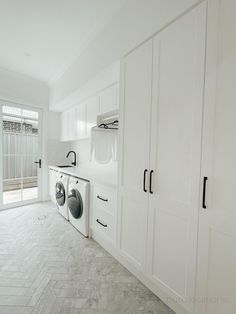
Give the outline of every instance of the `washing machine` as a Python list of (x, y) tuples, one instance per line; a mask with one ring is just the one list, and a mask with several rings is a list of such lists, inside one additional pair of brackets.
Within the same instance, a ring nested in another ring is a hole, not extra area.
[(58, 207), (59, 212), (62, 216), (68, 220), (68, 216), (67, 199), (68, 184), (69, 176), (63, 173), (61, 173), (59, 172), (57, 176), (55, 192), (56, 203)]
[(69, 178), (68, 193), (67, 203), (68, 205), (68, 214), (70, 223), (81, 233), (87, 238), (89, 234), (89, 181), (83, 180), (72, 176)]

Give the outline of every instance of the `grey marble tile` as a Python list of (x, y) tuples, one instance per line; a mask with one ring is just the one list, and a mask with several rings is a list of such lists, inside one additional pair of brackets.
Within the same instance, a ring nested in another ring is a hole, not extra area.
[(58, 213), (54, 205), (47, 202), (0, 212), (0, 314), (6, 313), (39, 314), (84, 314), (141, 313), (174, 314), (171, 310), (158, 298), (94, 241), (85, 238), (79, 233), (62, 217)]

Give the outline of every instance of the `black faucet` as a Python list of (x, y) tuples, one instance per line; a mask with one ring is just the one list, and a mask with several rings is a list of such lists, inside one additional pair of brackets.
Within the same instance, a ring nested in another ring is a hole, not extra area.
[(66, 157), (67, 159), (72, 152), (74, 155), (74, 162), (73, 160), (72, 165), (76, 166), (76, 155), (75, 151), (69, 151)]

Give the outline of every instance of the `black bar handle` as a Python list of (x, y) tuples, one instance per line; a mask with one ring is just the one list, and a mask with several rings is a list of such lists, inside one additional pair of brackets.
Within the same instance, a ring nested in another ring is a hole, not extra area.
[(208, 179), (208, 177), (204, 177), (203, 180), (203, 191), (202, 204), (202, 208), (206, 209), (207, 208), (206, 203), (206, 183)]
[(148, 171), (147, 169), (144, 170), (143, 179), (143, 191), (146, 192), (147, 192), (146, 185), (146, 175)]
[(152, 187), (152, 176), (154, 172), (154, 170), (151, 170), (150, 172), (150, 176), (149, 189), (150, 194), (153, 194)]
[(99, 221), (99, 219), (96, 220), (97, 222), (98, 223), (104, 227), (107, 227), (107, 224), (103, 224), (103, 223)]
[(97, 194), (97, 198), (105, 202), (108, 202), (108, 199), (103, 198), (98, 195)]
[(39, 161), (35, 161), (34, 163), (39, 165), (39, 168), (41, 168), (41, 167), (42, 162), (40, 158)]

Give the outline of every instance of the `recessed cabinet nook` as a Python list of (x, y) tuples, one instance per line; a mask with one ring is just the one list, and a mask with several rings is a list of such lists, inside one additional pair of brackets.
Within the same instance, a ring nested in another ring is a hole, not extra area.
[[(227, 55), (235, 51), (235, 41), (228, 37), (227, 31), (233, 24), (234, 14), (230, 9), (230, 1), (203, 1), (157, 34), (126, 55), (121, 62), (120, 99), (119, 157), (119, 176), (117, 222), (117, 240), (114, 246), (100, 242), (145, 284), (178, 313), (214, 314), (235, 313), (233, 306), (236, 293), (236, 214), (235, 185), (236, 177), (234, 167), (236, 155), (236, 146), (231, 134), (236, 134), (236, 112), (234, 86), (225, 84), (226, 77), (232, 74), (230, 67), (223, 63)], [(222, 264), (225, 270), (222, 274)], [(224, 296), (224, 300), (218, 296)]]

